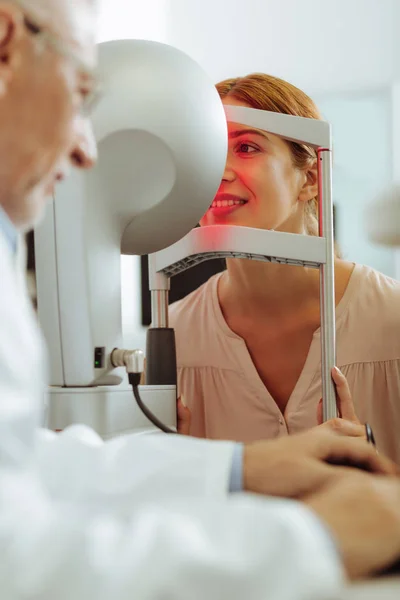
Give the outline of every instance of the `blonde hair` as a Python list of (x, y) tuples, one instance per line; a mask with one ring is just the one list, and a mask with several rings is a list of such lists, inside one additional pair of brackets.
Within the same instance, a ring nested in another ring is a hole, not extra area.
[[(315, 119), (322, 119), (319, 111), (314, 102), (302, 91), (284, 80), (263, 73), (255, 73), (243, 77), (228, 79), (216, 84), (217, 91), (222, 99), (229, 96), (254, 108), (264, 110)], [(292, 142), (287, 142), (291, 151), (294, 167), (301, 169), (305, 169), (313, 164), (317, 157), (315, 149), (303, 144)], [(308, 235), (318, 235), (318, 196), (308, 201), (305, 208), (306, 227)]]

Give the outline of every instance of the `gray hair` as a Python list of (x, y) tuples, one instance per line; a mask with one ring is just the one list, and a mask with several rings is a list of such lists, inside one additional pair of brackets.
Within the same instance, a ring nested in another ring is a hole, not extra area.
[(98, 16), (99, 0), (63, 0), (61, 3), (60, 0), (0, 0), (0, 4), (7, 3), (15, 6), (19, 8), (33, 21), (39, 26), (50, 27), (56, 36), (64, 37), (64, 32), (69, 30), (69, 25), (73, 26), (76, 22), (73, 16), (75, 8), (87, 9), (93, 13), (93, 17), (96, 21)]
[[(58, 0), (37, 0), (32, 1), (28, 0), (4, 0), (8, 3), (13, 4), (19, 7), (33, 17), (38, 17), (42, 16), (51, 17), (51, 14), (49, 14), (51, 7), (51, 3), (57, 2)], [(66, 2), (79, 2), (85, 4), (89, 7), (97, 10), (99, 4), (98, 0), (66, 0)]]

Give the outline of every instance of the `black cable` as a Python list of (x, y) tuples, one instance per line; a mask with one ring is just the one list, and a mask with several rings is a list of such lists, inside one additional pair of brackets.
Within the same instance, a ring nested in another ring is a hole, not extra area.
[(150, 422), (162, 431), (169, 434), (176, 434), (177, 432), (164, 424), (157, 418), (143, 402), (140, 396), (138, 387), (140, 383), (141, 375), (140, 373), (129, 373), (128, 376), (129, 382), (132, 387), (134, 396), (137, 403), (140, 409)]

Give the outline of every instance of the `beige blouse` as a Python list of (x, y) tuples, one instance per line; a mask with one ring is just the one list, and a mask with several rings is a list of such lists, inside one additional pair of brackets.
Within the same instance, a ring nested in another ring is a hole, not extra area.
[[(245, 442), (282, 436), (301, 431), (316, 425), (317, 404), (321, 396), (320, 330), (315, 331), (304, 367), (283, 414), (262, 382), (252, 361), (244, 341), (229, 328), (222, 314), (217, 295), (219, 273), (190, 295), (170, 307), (170, 325), (175, 328), (177, 349), (179, 394), (183, 394), (192, 414), (192, 436), (241, 441)], [(345, 293), (336, 310), (337, 334), (337, 364), (348, 379), (358, 417), (363, 422), (368, 421), (373, 428), (378, 448), (400, 464), (400, 283), (366, 266), (356, 265)]]

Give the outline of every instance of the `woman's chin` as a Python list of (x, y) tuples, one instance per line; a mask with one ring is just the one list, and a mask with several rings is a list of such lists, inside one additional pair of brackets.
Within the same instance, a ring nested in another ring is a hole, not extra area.
[(201, 226), (220, 225), (224, 224), (235, 225), (245, 225), (245, 221), (243, 213), (241, 213), (245, 205), (243, 206), (234, 206), (222, 207), (210, 208), (204, 216), (200, 222)]

